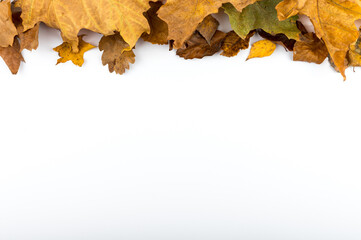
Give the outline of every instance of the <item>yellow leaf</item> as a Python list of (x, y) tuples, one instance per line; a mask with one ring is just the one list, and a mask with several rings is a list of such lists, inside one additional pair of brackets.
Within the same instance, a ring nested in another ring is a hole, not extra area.
[(132, 49), (142, 33), (150, 31), (148, 22), (143, 13), (150, 9), (149, 0), (101, 0), (73, 0), (19, 0), (18, 6), (22, 8), (22, 17), (25, 30), (31, 29), (37, 22), (43, 22), (49, 26), (61, 30), (64, 41), (71, 43), (74, 51), (77, 51), (78, 41), (78, 34), (81, 29), (86, 29), (106, 35), (113, 35), (115, 31), (119, 32)]
[(71, 61), (76, 65), (81, 67), (83, 65), (84, 61), (84, 53), (96, 47), (82, 40), (83, 36), (79, 36), (78, 39), (79, 39), (79, 43), (78, 47), (79, 51), (78, 52), (74, 52), (70, 43), (65, 42), (59, 46), (53, 49), (59, 53), (60, 59), (58, 59), (57, 64), (62, 63), (64, 63), (68, 61)]
[(271, 55), (272, 55), (276, 48), (276, 44), (271, 41), (267, 40), (262, 40), (253, 44), (248, 57), (247, 60), (254, 58), (260, 58), (267, 57)]

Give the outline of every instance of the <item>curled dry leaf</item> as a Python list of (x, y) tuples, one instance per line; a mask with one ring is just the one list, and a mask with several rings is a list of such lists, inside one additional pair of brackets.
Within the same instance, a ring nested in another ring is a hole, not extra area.
[(281, 33), (279, 34), (273, 35), (268, 33), (261, 29), (258, 29), (257, 32), (262, 38), (269, 40), (282, 46), (289, 51), (293, 51), (296, 40), (292, 39), (289, 39), (286, 35)]
[(219, 23), (212, 15), (209, 15), (198, 25), (197, 30), (206, 40), (210, 45), (211, 41), (211, 40), (216, 32), (220, 24)]
[(183, 58), (187, 59), (202, 58), (206, 56), (211, 56), (220, 51), (223, 42), (226, 36), (225, 33), (217, 30), (219, 23), (215, 18), (210, 15), (208, 15), (198, 27), (190, 39), (186, 41), (185, 46), (177, 50), (177, 55)]
[(226, 33), (217, 30), (211, 40), (210, 45), (203, 36), (198, 32), (194, 33), (190, 39), (187, 42), (185, 47), (177, 50), (177, 55), (183, 58), (187, 59), (202, 58), (206, 56), (211, 56), (220, 51), (222, 44), (223, 41), (226, 36)]
[(227, 57), (233, 57), (237, 55), (240, 51), (240, 50), (244, 50), (249, 48), (249, 45), (251, 37), (255, 34), (255, 31), (251, 31), (246, 37), (247, 38), (243, 39), (237, 34), (233, 31), (230, 31), (225, 38), (223, 42), (222, 47), (223, 52), (220, 54)]

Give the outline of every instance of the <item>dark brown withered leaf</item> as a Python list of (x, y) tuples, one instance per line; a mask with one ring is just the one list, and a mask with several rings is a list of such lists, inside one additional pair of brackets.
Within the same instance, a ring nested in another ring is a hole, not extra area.
[(293, 39), (289, 39), (285, 34), (279, 34), (273, 35), (266, 32), (261, 29), (258, 29), (257, 32), (263, 38), (281, 45), (285, 47), (287, 50), (292, 51), (293, 51), (294, 45), (296, 42), (297, 41)]
[(177, 55), (183, 58), (188, 59), (202, 58), (206, 56), (211, 56), (220, 51), (222, 46), (222, 44), (226, 36), (226, 33), (217, 30), (212, 39), (211, 40), (210, 44), (209, 45), (205, 38), (201, 36), (200, 32), (195, 32), (192, 36), (186, 43), (184, 48), (181, 48), (177, 50)]
[(223, 42), (222, 47), (223, 52), (220, 54), (227, 57), (231, 57), (235, 56), (242, 50), (248, 49), (251, 37), (255, 34), (255, 31), (251, 31), (247, 36), (245, 39), (240, 38), (238, 34), (237, 34), (233, 31), (229, 31)]
[(198, 25), (197, 30), (206, 40), (210, 45), (211, 41), (219, 26), (219, 22), (211, 15), (209, 15)]

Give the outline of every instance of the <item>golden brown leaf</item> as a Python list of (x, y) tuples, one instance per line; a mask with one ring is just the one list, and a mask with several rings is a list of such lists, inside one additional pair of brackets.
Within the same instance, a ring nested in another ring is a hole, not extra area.
[(212, 39), (211, 40), (210, 44), (209, 45), (205, 38), (201, 36), (199, 32), (195, 32), (190, 39), (186, 42), (185, 47), (181, 48), (177, 50), (177, 55), (178, 55), (183, 58), (187, 59), (202, 58), (206, 56), (210, 56), (220, 51), (222, 44), (223, 41), (226, 36), (226, 33), (217, 30)]
[(66, 42), (55, 48), (53, 49), (59, 53), (60, 59), (58, 59), (57, 64), (62, 63), (64, 63), (68, 61), (72, 61), (73, 63), (74, 64), (81, 67), (83, 65), (84, 61), (84, 53), (96, 47), (82, 40), (83, 36), (79, 36), (79, 45), (77, 46), (79, 50), (78, 52), (74, 52), (70, 43)]
[(262, 40), (253, 44), (249, 55), (247, 59), (247, 60), (255, 58), (261, 58), (266, 57), (272, 55), (276, 48), (276, 44), (271, 41), (267, 40)]
[(20, 51), (26, 49), (30, 51), (37, 49), (39, 43), (38, 41), (39, 29), (40, 25), (39, 23), (37, 24), (32, 28), (24, 32), (24, 28), (22, 24), (21, 13), (21, 9), (19, 8), (13, 8), (13, 21), (16, 27), (18, 34), (18, 35), (20, 42)]
[(315, 33), (306, 33), (300, 37), (300, 40), (295, 43), (293, 60), (296, 61), (302, 61), (319, 64), (323, 63), (326, 58), (327, 58), (328, 54), (327, 48), (326, 47), (323, 41), (318, 38)]
[(143, 13), (150, 9), (149, 0), (124, 0), (120, 1), (108, 0), (84, 0), (80, 1), (58, 0), (19, 0), (19, 5), (22, 10), (22, 17), (25, 30), (32, 29), (36, 23), (43, 22), (49, 26), (61, 30), (64, 41), (71, 43), (73, 50), (77, 52), (78, 42), (78, 34), (81, 29), (86, 29), (106, 35), (112, 35), (116, 31), (120, 32), (125, 41), (129, 44), (131, 49), (144, 32), (149, 32), (149, 25)]
[(249, 43), (251, 38), (255, 33), (255, 31), (251, 31), (247, 36), (245, 39), (240, 38), (238, 34), (237, 35), (234, 31), (230, 31), (232, 32), (227, 33), (227, 35), (223, 42), (222, 47), (223, 52), (220, 54), (227, 57), (232, 57), (236, 56), (239, 52), (240, 50), (244, 50), (249, 48)]
[(345, 78), (346, 60), (346, 55), (349, 49), (350, 44), (354, 43), (358, 36), (358, 32), (355, 23), (356, 20), (361, 18), (361, 7), (357, 4), (351, 1), (337, 0), (285, 0), (276, 7), (278, 11), (278, 16), (281, 21), (297, 14), (303, 14), (309, 17), (315, 28), (316, 34), (318, 38), (322, 39), (325, 43), (331, 58), (337, 68)]
[(0, 2), (0, 47), (7, 47), (13, 44), (14, 40), (14, 38), (17, 34), (17, 31), (14, 24), (13, 25), (10, 0), (7, 0)]
[(130, 63), (134, 65), (135, 59), (135, 55), (132, 50), (128, 51), (129, 46), (119, 34), (117, 34), (110, 36), (104, 36), (101, 40), (99, 45), (99, 49), (104, 52), (102, 56), (102, 61), (103, 65), (108, 65), (109, 71), (114, 73), (114, 71), (118, 74), (123, 74), (130, 67)]
[(144, 14), (148, 21), (150, 26), (150, 33), (143, 33), (142, 38), (144, 40), (153, 44), (157, 44), (161, 45), (169, 43), (168, 42), (168, 27), (167, 23), (166, 23), (158, 17), (157, 12), (162, 5), (164, 5), (159, 1), (154, 3), (150, 1), (151, 8)]
[(257, 0), (196, 0), (198, 1), (190, 0), (168, 0), (164, 6), (160, 8), (159, 13), (159, 17), (168, 23), (169, 29), (169, 40), (175, 40), (174, 44), (175, 48), (181, 48), (183, 44), (195, 31), (200, 23), (210, 14), (217, 13), (222, 4), (227, 2), (231, 3), (240, 11), (247, 6), (255, 2)]
[(361, 65), (361, 35), (360, 35), (357, 41), (350, 46), (350, 49), (347, 56), (348, 62), (348, 66), (356, 67), (360, 67)]
[(15, 39), (12, 45), (13, 46), (4, 47), (0, 47), (0, 55), (3, 59), (5, 63), (6, 63), (10, 70), (13, 74), (17, 74), (18, 71), (20, 66), (21, 62), (24, 62), (23, 56), (21, 54), (20, 49), (20, 45), (18, 39)]
[(30, 51), (35, 50), (38, 48), (38, 44), (39, 44), (38, 40), (39, 30), (39, 23), (32, 28), (24, 32), (23, 31), (23, 27), (18, 27), (19, 35), (18, 34), (20, 41), (21, 47), (21, 51), (24, 49), (26, 49)]
[(198, 25), (197, 30), (206, 40), (210, 45), (211, 40), (218, 29), (219, 23), (212, 15), (209, 15)]

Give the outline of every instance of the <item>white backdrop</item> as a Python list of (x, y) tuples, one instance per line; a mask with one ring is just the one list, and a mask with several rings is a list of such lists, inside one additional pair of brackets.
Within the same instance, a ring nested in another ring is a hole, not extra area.
[[(249, 51), (243, 51), (235, 59), (218, 56), (188, 61), (179, 58), (165, 46), (157, 46), (142, 42), (137, 45), (135, 65), (123, 76), (112, 74), (100, 62), (101, 53), (95, 49), (85, 54), (86, 62), (82, 69), (69, 63), (56, 66), (57, 53), (50, 50), (62, 42), (58, 32), (42, 26), (39, 50), (25, 53), (26, 62), (18, 75), (12, 76), (2, 61), (0, 68), (0, 240), (92, 239), (153, 240), (185, 239), (308, 240), (357, 240), (361, 239), (361, 150), (361, 69), (348, 69), (346, 82), (325, 63), (320, 66), (291, 61), (292, 55), (279, 46), (273, 57), (244, 62)], [(100, 36), (91, 35), (88, 40), (96, 44)]]

